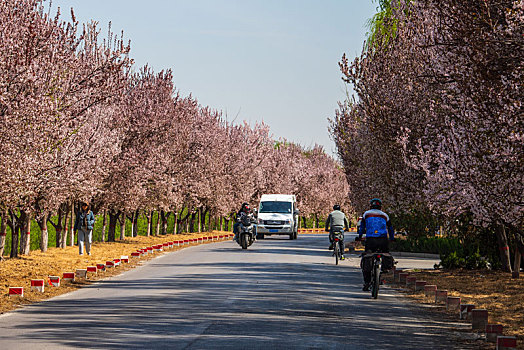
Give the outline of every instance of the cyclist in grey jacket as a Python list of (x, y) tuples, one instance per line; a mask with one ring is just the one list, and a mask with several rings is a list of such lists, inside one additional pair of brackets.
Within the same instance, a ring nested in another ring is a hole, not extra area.
[[(337, 204), (333, 206), (333, 211), (329, 215), (326, 221), (325, 226), (325, 231), (330, 233), (329, 234), (330, 245), (329, 250), (333, 249), (333, 240), (334, 242), (333, 234), (334, 229), (345, 229), (345, 231), (349, 231), (349, 224), (347, 219), (345, 215), (341, 210), (340, 205)], [(341, 246), (342, 256), (344, 251), (343, 241), (339, 243), (343, 246)]]

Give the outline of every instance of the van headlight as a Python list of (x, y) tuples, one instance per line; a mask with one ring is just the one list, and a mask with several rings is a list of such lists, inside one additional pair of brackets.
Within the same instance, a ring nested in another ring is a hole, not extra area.
[(291, 220), (285, 220), (284, 223), (286, 224), (290, 224), (291, 222)]

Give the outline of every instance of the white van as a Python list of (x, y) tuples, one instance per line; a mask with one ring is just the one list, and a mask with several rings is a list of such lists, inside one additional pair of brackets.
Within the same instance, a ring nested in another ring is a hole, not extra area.
[(274, 194), (265, 194), (261, 196), (257, 220), (257, 238), (262, 239), (267, 235), (288, 235), (290, 239), (297, 239), (298, 221), (299, 210), (296, 207), (296, 199), (295, 195)]

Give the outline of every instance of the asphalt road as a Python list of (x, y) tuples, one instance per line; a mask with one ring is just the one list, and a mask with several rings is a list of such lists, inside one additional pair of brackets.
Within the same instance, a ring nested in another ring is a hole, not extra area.
[[(319, 235), (301, 235), (296, 242), (277, 236), (258, 241), (246, 251), (231, 241), (197, 246), (166, 254), (135, 269), (74, 292), (0, 316), (0, 349), (56, 349), (65, 348), (120, 349), (138, 348), (145, 349), (434, 349), (463, 349), (450, 335), (450, 328), (458, 326), (437, 321), (422, 307), (409, 302), (389, 288), (382, 289), (378, 300), (371, 299), (369, 292), (361, 292), (362, 280), (356, 255), (336, 266), (327, 248), (327, 237)], [(435, 260), (402, 258), (398, 267), (432, 267)]]

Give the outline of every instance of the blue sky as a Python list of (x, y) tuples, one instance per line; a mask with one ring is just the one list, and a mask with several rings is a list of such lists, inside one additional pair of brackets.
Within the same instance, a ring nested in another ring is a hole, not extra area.
[(152, 0), (146, 1), (124, 0), (53, 0), (53, 7), (61, 6), (63, 18), (70, 19), (69, 10), (72, 6), (79, 21), (98, 20), (105, 35), (110, 20), (114, 32), (124, 31), (125, 37), (131, 40), (131, 55), (135, 60), (137, 68), (147, 63), (157, 71), (168, 68), (173, 69), (176, 85), (183, 95), (193, 94), (201, 103), (223, 111), (229, 120), (254, 122), (263, 121), (269, 125), (275, 138), (283, 137), (308, 147), (316, 143), (323, 145), (328, 152), (334, 154), (335, 147), (328, 134), (328, 117), (332, 117), (339, 101), (345, 98), (345, 87), (338, 68), (338, 62), (345, 51), (351, 58), (360, 54), (367, 29), (365, 23), (374, 14), (377, 5), (370, 0), (228, 0)]

